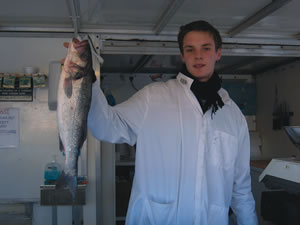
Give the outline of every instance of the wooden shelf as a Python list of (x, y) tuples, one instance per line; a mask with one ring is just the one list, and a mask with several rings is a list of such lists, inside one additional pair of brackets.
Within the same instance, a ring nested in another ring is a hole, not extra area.
[(250, 163), (251, 167), (259, 168), (261, 169), (265, 169), (270, 162), (272, 160), (251, 160)]
[(116, 221), (125, 221), (126, 217), (116, 217)]
[(122, 161), (116, 161), (116, 166), (134, 166), (135, 165), (135, 161), (133, 160), (124, 161), (126, 160)]

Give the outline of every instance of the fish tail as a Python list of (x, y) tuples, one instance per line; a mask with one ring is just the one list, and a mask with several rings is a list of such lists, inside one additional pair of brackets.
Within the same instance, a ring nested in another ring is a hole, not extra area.
[(64, 189), (62, 188), (67, 187), (72, 195), (73, 200), (75, 199), (77, 190), (77, 176), (72, 175), (68, 174), (63, 171), (62, 172), (57, 182), (56, 187), (59, 189)]

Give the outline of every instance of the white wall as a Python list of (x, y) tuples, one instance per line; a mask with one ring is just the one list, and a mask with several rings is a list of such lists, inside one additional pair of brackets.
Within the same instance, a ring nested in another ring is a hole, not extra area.
[(258, 75), (256, 79), (257, 85), (257, 128), (262, 139), (262, 147), (261, 151), (263, 159), (268, 159), (280, 157), (289, 157), (298, 154), (299, 150), (292, 144), (283, 130), (272, 130), (272, 119), (273, 107), (275, 99), (275, 85), (277, 85), (278, 91), (279, 103), (284, 101), (288, 104), (289, 108), (294, 114), (291, 118), (290, 125), (300, 125), (300, 106), (299, 102), (300, 94), (300, 90), (299, 86), (300, 82), (300, 62), (296, 62), (265, 73)]
[[(48, 88), (40, 88), (34, 90), (34, 98), (33, 102), (26, 103), (16, 102), (0, 102), (0, 107), (15, 107), (20, 109), (20, 145), (19, 149), (0, 149), (0, 178), (6, 177), (6, 179), (0, 179), (0, 200), (8, 199), (27, 200), (39, 198), (39, 185), (43, 184), (43, 173), (46, 163), (52, 160), (52, 155), (55, 154), (59, 155), (58, 159), (62, 164), (63, 158), (58, 151), (58, 136), (56, 124), (56, 113), (48, 110)], [(59, 60), (65, 56), (66, 51), (63, 45), (64, 39), (34, 38), (0, 38), (0, 47), (1, 51), (0, 62), (0, 72), (19, 73), (23, 73), (23, 67), (31, 65), (40, 68), (40, 72), (48, 74), (49, 62)]]
[[(33, 207), (34, 213), (33, 224), (51, 224), (51, 207), (39, 206), (40, 190), (40, 186), (44, 181), (43, 175), (45, 165), (52, 160), (52, 155), (57, 154), (59, 163), (63, 165), (63, 157), (59, 151), (57, 126), (56, 125), (56, 112), (48, 110), (48, 88), (43, 88), (35, 89), (33, 94), (34, 98), (33, 102), (28, 102), (24, 103), (18, 102), (0, 102), (0, 107), (12, 107), (19, 108), (20, 120), (20, 145), (19, 149), (0, 149), (0, 203), (11, 202), (36, 202)], [(49, 38), (0, 38), (0, 47), (1, 51), (0, 60), (0, 73), (23, 73), (23, 66), (35, 66), (39, 68), (42, 73), (48, 74), (49, 64), (52, 61), (57, 61), (65, 56), (66, 50), (63, 46), (63, 42), (70, 40), (57, 38), (53, 39)], [(63, 216), (58, 219), (59, 224), (66, 224), (59, 221), (69, 220), (71, 215), (70, 209), (66, 207), (60, 207), (58, 212), (63, 212)]]
[(1, 51), (0, 60), (0, 72), (19, 73), (23, 73), (23, 66), (35, 66), (40, 68), (40, 72), (48, 74), (49, 62), (59, 60), (63, 58), (66, 54), (66, 50), (63, 46), (64, 41), (69, 41), (69, 39), (57, 38), (10, 38), (0, 37), (0, 47)]
[[(44, 225), (51, 224), (52, 211), (50, 206), (39, 206), (40, 190), (40, 186), (44, 181), (43, 177), (45, 165), (52, 160), (52, 155), (57, 153), (59, 162), (62, 166), (64, 159), (59, 151), (58, 136), (56, 121), (56, 112), (48, 110), (48, 87), (35, 89), (33, 94), (34, 98), (32, 102), (23, 103), (19, 102), (0, 102), (0, 107), (12, 107), (19, 108), (20, 114), (20, 145), (19, 149), (0, 149), (0, 203), (27, 202), (35, 202), (33, 206), (33, 225)], [(58, 38), (0, 38), (0, 47), (1, 51), (0, 60), (0, 73), (23, 73), (23, 66), (34, 66), (38, 67), (41, 73), (48, 74), (49, 70), (49, 63), (53, 61), (58, 61), (65, 57), (67, 50), (63, 47), (63, 43), (70, 41), (70, 39)], [(88, 154), (81, 154), (79, 162), (79, 173), (88, 170), (88, 175), (89, 183), (86, 190), (86, 204), (83, 208), (83, 215), (85, 223), (93, 225), (97, 224), (96, 217), (98, 208), (96, 206), (96, 177), (97, 173), (95, 152), (100, 150), (99, 143), (89, 133), (87, 142), (88, 150)], [(58, 224), (71, 224), (72, 210), (71, 206), (58, 206)], [(99, 70), (96, 65), (94, 68), (97, 73)], [(84, 168), (87, 161), (89, 162), (86, 169)], [(85, 163), (83, 157), (88, 157)]]

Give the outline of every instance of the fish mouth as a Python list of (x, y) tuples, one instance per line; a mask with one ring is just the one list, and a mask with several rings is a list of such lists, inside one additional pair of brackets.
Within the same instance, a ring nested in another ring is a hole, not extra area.
[(81, 41), (76, 38), (73, 38), (72, 40), (73, 46), (77, 51), (81, 52), (85, 51), (85, 49), (89, 43), (88, 44), (88, 40), (85, 40)]
[(79, 45), (87, 45), (88, 44), (88, 40), (85, 40), (81, 41), (76, 38), (73, 38), (72, 41), (74, 44)]

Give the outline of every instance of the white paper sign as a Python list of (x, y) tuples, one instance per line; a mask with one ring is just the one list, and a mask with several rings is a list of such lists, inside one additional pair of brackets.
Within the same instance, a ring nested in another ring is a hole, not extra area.
[(15, 108), (0, 108), (0, 148), (18, 148), (19, 146), (19, 109)]

